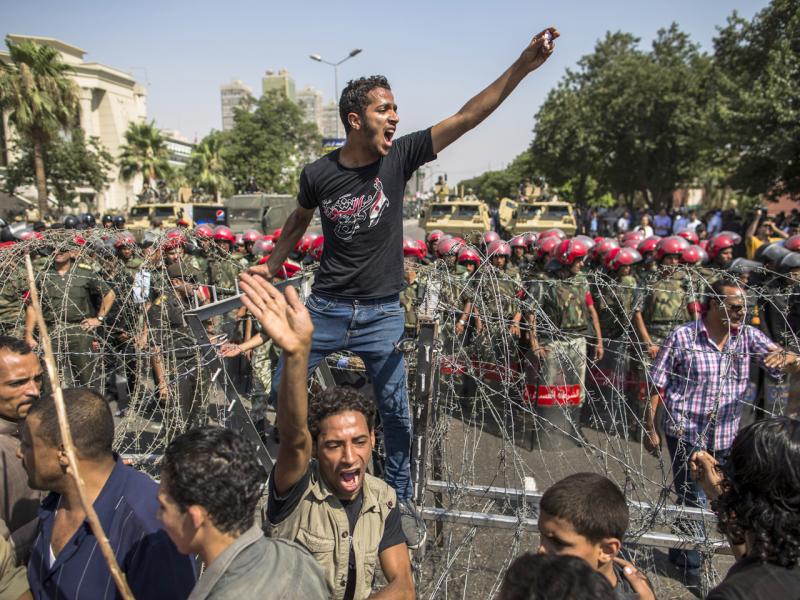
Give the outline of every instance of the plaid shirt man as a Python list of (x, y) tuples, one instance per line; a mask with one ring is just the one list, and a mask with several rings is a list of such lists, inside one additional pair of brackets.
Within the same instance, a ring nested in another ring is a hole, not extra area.
[[(722, 350), (710, 339), (704, 321), (700, 320), (676, 327), (665, 341), (661, 348), (650, 373), (654, 385), (664, 390), (662, 395), (666, 411), (664, 428), (667, 435), (681, 440), (694, 447), (718, 451), (729, 449), (739, 428), (745, 392), (748, 383), (751, 357), (761, 366), (767, 353), (777, 349), (777, 345), (760, 331), (749, 325), (732, 331)], [(768, 369), (769, 373), (777, 378), (782, 374), (780, 370)]]

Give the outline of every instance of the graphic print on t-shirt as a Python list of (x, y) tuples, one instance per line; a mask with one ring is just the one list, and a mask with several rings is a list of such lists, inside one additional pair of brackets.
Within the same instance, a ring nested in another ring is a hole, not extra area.
[(389, 200), (383, 191), (383, 184), (378, 176), (373, 182), (375, 193), (371, 195), (364, 194), (354, 197), (350, 192), (336, 199), (324, 199), (321, 203), (321, 209), (327, 218), (335, 224), (334, 231), (337, 237), (347, 242), (368, 218), (368, 228), (374, 227), (379, 221), (385, 209), (389, 204)]

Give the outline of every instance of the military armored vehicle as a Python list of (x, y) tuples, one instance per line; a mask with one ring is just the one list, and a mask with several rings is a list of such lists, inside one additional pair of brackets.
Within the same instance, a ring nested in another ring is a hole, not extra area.
[(424, 229), (426, 233), (438, 229), (448, 234), (461, 236), (466, 238), (472, 232), (484, 232), (492, 229), (488, 205), (480, 200), (467, 200), (459, 198), (444, 202), (433, 202), (421, 207), (419, 218), (419, 226)]
[(553, 228), (560, 228), (569, 236), (574, 235), (577, 226), (572, 204), (559, 200), (555, 196), (551, 198), (528, 201), (519, 201), (504, 197), (500, 202), (499, 214), (501, 226), (504, 231), (505, 236), (509, 237), (528, 232), (535, 232)]
[(143, 232), (151, 228), (151, 221), (156, 220), (161, 221), (163, 228), (167, 229), (177, 227), (179, 221), (185, 221), (190, 228), (200, 224), (219, 225), (228, 225), (228, 211), (224, 205), (213, 203), (202, 203), (180, 202), (166, 203), (154, 202), (136, 204), (129, 212), (126, 226), (139, 240)]
[(252, 229), (268, 233), (283, 226), (288, 216), (297, 206), (297, 199), (293, 196), (278, 194), (267, 194), (259, 193), (235, 195), (223, 202), (228, 209), (229, 225), (234, 231), (244, 231)]

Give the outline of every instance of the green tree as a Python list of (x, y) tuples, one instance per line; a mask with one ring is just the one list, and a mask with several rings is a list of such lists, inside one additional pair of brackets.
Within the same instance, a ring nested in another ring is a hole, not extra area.
[(194, 147), (184, 172), (187, 179), (193, 187), (198, 187), (218, 201), (221, 195), (229, 195), (232, 190), (232, 185), (226, 176), (222, 156), (223, 148), (226, 142), (224, 132), (213, 131)]
[(712, 82), (714, 94), (713, 120), (718, 162), (728, 174), (727, 183), (749, 195), (800, 193), (800, 4), (795, 0), (774, 0), (749, 22), (733, 13), (714, 41), (715, 57)]
[(42, 216), (48, 212), (47, 174), (44, 148), (59, 132), (76, 124), (78, 112), (78, 88), (70, 78), (72, 70), (62, 62), (58, 51), (50, 46), (43, 46), (27, 40), (16, 43), (6, 40), (11, 60), (10, 64), (0, 63), (0, 110), (8, 111), (9, 120), (19, 135), (24, 145), (32, 149), (39, 210)]
[(222, 144), (221, 153), (224, 174), (239, 192), (253, 184), (260, 190), (267, 192), (295, 194), (298, 189), (299, 174), (303, 166), (319, 154), (321, 140), (316, 125), (304, 122), (299, 107), (280, 92), (270, 92), (260, 98), (236, 109), (234, 128), (226, 133), (226, 143)]
[[(109, 181), (108, 174), (113, 164), (113, 158), (97, 137), (91, 137), (87, 140), (83, 131), (77, 127), (69, 136), (51, 138), (43, 147), (42, 154), (46, 168), (47, 181), (61, 207), (72, 205), (78, 187), (90, 187), (97, 191), (103, 190)], [(18, 186), (34, 184), (36, 180), (35, 152), (31, 146), (24, 146), (19, 149), (18, 158), (9, 166), (5, 184), (8, 192), (12, 194)]]
[(153, 121), (149, 123), (131, 122), (125, 134), (126, 144), (121, 147), (119, 157), (120, 175), (124, 181), (129, 181), (137, 175), (141, 174), (149, 185), (150, 189), (156, 189), (156, 179), (169, 179), (172, 170), (169, 164), (169, 155), (164, 137)]

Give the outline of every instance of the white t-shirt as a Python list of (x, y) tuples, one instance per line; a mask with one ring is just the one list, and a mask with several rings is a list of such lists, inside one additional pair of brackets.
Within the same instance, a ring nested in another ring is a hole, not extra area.
[(633, 229), (635, 230), (633, 231), (640, 231), (644, 232), (645, 237), (650, 237), (654, 235), (653, 233), (653, 229), (650, 225), (645, 226), (639, 225)]

